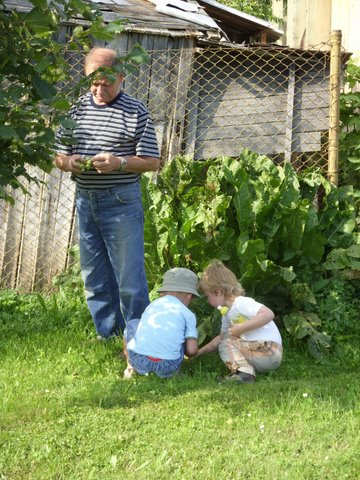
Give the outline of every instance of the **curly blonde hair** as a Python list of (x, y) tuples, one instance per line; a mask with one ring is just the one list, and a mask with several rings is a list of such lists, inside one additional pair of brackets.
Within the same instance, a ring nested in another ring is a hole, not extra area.
[(232, 271), (228, 268), (219, 260), (213, 260), (205, 269), (201, 276), (199, 287), (203, 292), (214, 292), (217, 290), (221, 290), (224, 294), (225, 297), (244, 295), (245, 293), (243, 288)]

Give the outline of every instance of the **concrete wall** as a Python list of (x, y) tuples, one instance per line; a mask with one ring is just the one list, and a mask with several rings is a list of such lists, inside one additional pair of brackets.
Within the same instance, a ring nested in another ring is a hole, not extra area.
[(287, 35), (278, 43), (294, 48), (312, 49), (313, 48), (325, 48), (330, 36), (331, 30), (341, 30), (343, 39), (341, 44), (346, 51), (353, 53), (353, 59), (360, 65), (360, 30), (359, 26), (360, 12), (360, 0), (286, 0), (273, 0), (273, 15), (284, 19), (285, 5), (287, 2), (287, 13), (285, 30)]
[(352, 59), (360, 66), (360, 30), (359, 26), (360, 16), (360, 0), (332, 0), (331, 30), (342, 30), (342, 45), (346, 51), (353, 53)]
[(288, 0), (287, 7), (287, 42), (290, 47), (307, 49), (315, 47), (323, 42), (327, 41), (330, 35), (331, 25), (331, 0)]

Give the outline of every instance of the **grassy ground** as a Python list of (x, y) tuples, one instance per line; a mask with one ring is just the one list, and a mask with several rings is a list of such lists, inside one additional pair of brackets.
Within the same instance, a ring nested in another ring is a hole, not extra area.
[(218, 385), (214, 377), (226, 371), (216, 355), (201, 358), (185, 365), (181, 376), (168, 380), (162, 380), (152, 376), (137, 378), (129, 381), (121, 380), (125, 362), (120, 356), (122, 341), (96, 342), (91, 324), (84, 323), (84, 312), (78, 312), (78, 318), (69, 318), (57, 304), (42, 309), (34, 304), (32, 309), (16, 307), (0, 317), (0, 480), (14, 480), (165, 479), (299, 479), (358, 479), (360, 467), (360, 410), (359, 406), (360, 380), (355, 368), (343, 368), (340, 362), (324, 365), (314, 364), (311, 358), (287, 345), (283, 365), (273, 374), (259, 376), (256, 383), (251, 385)]

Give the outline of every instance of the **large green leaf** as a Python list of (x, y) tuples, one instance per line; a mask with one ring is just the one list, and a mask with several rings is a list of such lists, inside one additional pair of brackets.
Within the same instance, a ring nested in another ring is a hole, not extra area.
[(293, 283), (290, 287), (291, 298), (294, 305), (297, 309), (302, 310), (310, 305), (314, 305), (317, 303), (314, 295), (311, 289), (308, 284), (304, 283)]
[(33, 77), (33, 83), (34, 87), (38, 94), (42, 99), (49, 99), (56, 95), (56, 88), (48, 82), (43, 79), (38, 75), (35, 74)]
[(360, 269), (360, 261), (356, 260), (356, 259), (360, 258), (360, 245), (353, 245), (346, 249), (338, 248), (340, 249), (333, 249), (328, 255), (323, 265), (325, 269), (330, 270), (338, 270), (350, 268), (355, 269)]
[(346, 250), (347, 254), (349, 257), (360, 258), (360, 244), (355, 244), (353, 245), (352, 245)]
[(296, 339), (302, 339), (306, 337), (310, 336), (316, 333), (314, 326), (318, 326), (322, 323), (315, 313), (313, 314), (299, 311), (297, 312), (291, 313), (283, 316), (283, 321), (286, 328), (289, 333)]
[[(149, 55), (143, 47), (139, 44), (135, 44), (131, 49), (127, 56), (126, 57), (126, 61), (129, 61), (139, 65), (150, 62), (150, 57)], [(117, 30), (111, 29), (111, 31), (115, 31), (116, 33), (120, 33), (119, 27), (123, 30), (123, 25), (121, 25), (117, 24), (116, 27), (118, 27)]]
[(331, 338), (327, 335), (321, 332), (315, 332), (308, 337), (307, 341), (308, 349), (311, 355), (319, 361), (323, 361), (328, 353), (331, 347)]
[(50, 11), (42, 9), (35, 7), (29, 12), (24, 15), (24, 22), (27, 26), (30, 29), (36, 34), (43, 34), (50, 35), (53, 31), (55, 26), (54, 22), (54, 18)]
[(4, 139), (8, 139), (17, 138), (17, 133), (15, 129), (13, 127), (4, 125), (0, 125), (0, 138)]

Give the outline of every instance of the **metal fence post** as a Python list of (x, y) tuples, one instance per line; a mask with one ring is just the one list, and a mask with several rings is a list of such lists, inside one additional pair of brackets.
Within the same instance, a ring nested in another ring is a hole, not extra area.
[(336, 30), (331, 33), (330, 40), (331, 49), (330, 54), (330, 79), (329, 120), (329, 136), (328, 159), (328, 177), (330, 182), (336, 185), (338, 184), (338, 168), (339, 146), (339, 141), (340, 97), (340, 85), (341, 63), (341, 41), (342, 35), (341, 30)]

